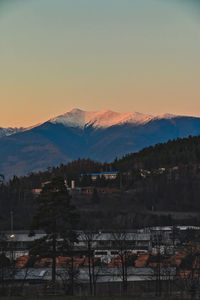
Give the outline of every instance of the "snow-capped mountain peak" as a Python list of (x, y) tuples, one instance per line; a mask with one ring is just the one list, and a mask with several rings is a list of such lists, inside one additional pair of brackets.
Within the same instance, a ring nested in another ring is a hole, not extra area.
[(143, 124), (149, 121), (153, 118), (155, 118), (153, 116), (136, 112), (130, 113), (122, 113), (114, 112), (109, 110), (93, 111), (85, 111), (78, 109), (73, 109), (61, 115), (50, 120), (51, 123), (60, 123), (66, 126), (83, 128), (92, 125), (93, 127), (100, 128), (107, 128), (111, 126), (119, 125), (127, 123), (134, 124)]

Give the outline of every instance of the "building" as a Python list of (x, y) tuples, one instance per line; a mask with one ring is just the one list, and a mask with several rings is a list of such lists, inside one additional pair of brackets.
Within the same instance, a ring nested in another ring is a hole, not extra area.
[[(83, 253), (87, 252), (88, 248), (88, 242), (90, 242), (91, 247), (94, 252), (95, 256), (103, 259), (109, 261), (118, 254), (119, 248), (119, 244), (122, 240), (124, 243), (124, 249), (132, 253), (137, 253), (151, 250), (151, 237), (150, 233), (141, 233), (136, 231), (119, 234), (114, 232), (88, 232), (78, 231), (78, 243), (75, 243), (75, 251), (78, 253)], [(6, 232), (4, 234), (4, 241), (6, 241), (6, 256), (15, 259), (21, 256), (29, 254), (29, 250), (34, 241), (41, 238), (45, 236), (45, 233), (40, 231), (36, 232), (34, 236), (29, 236), (29, 231), (15, 231), (14, 233)]]
[(81, 174), (81, 177), (86, 176), (90, 176), (92, 181), (96, 181), (99, 178), (103, 178), (107, 180), (115, 180), (117, 177), (119, 173), (118, 171), (109, 171), (111, 172), (107, 172), (93, 173)]

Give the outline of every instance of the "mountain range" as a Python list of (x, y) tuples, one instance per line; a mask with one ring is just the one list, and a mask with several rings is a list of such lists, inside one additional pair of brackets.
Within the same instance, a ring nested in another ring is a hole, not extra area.
[(139, 113), (119, 113), (107, 110), (99, 111), (85, 111), (78, 109), (74, 109), (43, 123), (29, 128), (0, 128), (0, 172), (8, 178), (14, 175), (20, 176), (28, 173), (46, 169), (49, 166), (56, 166), (61, 163), (65, 163), (78, 158), (89, 158), (101, 161), (111, 161), (116, 157), (121, 157), (125, 154), (135, 152), (145, 147), (180, 137), (186, 137), (189, 135), (200, 135), (200, 118), (167, 114), (155, 116)]

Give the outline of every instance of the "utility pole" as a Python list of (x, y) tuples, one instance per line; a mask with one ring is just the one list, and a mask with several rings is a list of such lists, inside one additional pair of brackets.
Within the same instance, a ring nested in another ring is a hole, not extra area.
[(13, 236), (13, 212), (11, 209), (10, 214), (10, 221), (11, 229), (10, 238), (12, 234)]
[(122, 174), (121, 171), (119, 177), (120, 175), (120, 190), (122, 190)]
[(162, 280), (161, 275), (161, 237), (160, 233), (157, 233), (156, 236), (156, 246), (158, 253), (157, 251), (158, 259), (157, 263), (156, 278), (156, 296), (157, 296), (161, 297), (162, 293), (162, 285), (161, 278)]

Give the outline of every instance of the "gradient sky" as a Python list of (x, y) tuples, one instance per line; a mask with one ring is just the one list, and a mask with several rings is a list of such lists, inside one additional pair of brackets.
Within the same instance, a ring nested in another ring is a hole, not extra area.
[(121, 112), (136, 111), (153, 114), (160, 114), (165, 112), (200, 116), (200, 9), (199, 0), (27, 0), (0, 0), (0, 99), (1, 103), (0, 116), (0, 126), (27, 126), (42, 122), (75, 107), (87, 110), (109, 109)]

